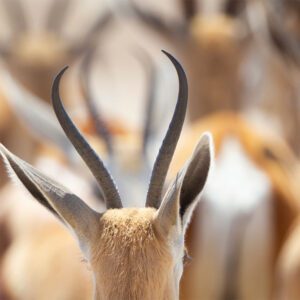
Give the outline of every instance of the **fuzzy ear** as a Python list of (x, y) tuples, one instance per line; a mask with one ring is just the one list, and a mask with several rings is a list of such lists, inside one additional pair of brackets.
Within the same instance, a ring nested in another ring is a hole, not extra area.
[(169, 230), (174, 226), (182, 226), (183, 231), (185, 231), (188, 223), (189, 223), (192, 213), (198, 201), (207, 179), (211, 164), (213, 153), (212, 139), (210, 133), (205, 133), (201, 138), (192, 156), (185, 166), (178, 174), (175, 181), (171, 185), (167, 192), (157, 213), (157, 218), (160, 224), (165, 230)]
[(100, 215), (88, 206), (78, 197), (69, 191), (63, 186), (41, 173), (33, 167), (10, 152), (0, 143), (0, 153), (4, 159), (7, 165), (23, 184), (34, 198), (48, 209), (66, 225), (70, 227), (75, 233), (81, 242), (90, 238), (95, 228)]
[(172, 183), (167, 191), (165, 196), (157, 212), (156, 218), (156, 222), (158, 226), (160, 231), (164, 232), (165, 235), (168, 235), (173, 229), (177, 231), (175, 232), (180, 232), (181, 229), (179, 213), (180, 209), (179, 203), (180, 205), (180, 191), (182, 179), (180, 178), (182, 174), (176, 176), (176, 180)]
[(202, 135), (202, 136), (196, 147), (192, 156), (187, 166), (183, 180), (180, 196), (180, 215), (183, 224), (185, 227), (190, 220), (193, 210), (202, 191), (206, 182), (211, 166), (213, 155), (213, 144), (212, 137), (210, 133), (206, 133)]

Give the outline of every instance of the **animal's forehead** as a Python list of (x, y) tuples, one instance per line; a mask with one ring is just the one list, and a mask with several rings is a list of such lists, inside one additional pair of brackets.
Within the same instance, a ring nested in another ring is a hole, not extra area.
[(153, 227), (153, 222), (156, 210), (152, 208), (124, 208), (120, 209), (111, 209), (106, 211), (102, 216), (100, 220), (100, 225), (104, 230), (110, 228), (114, 228), (118, 230), (123, 232), (123, 234), (130, 234), (131, 230), (138, 231), (142, 231)]
[(112, 209), (105, 212), (100, 219), (99, 243), (95, 252), (97, 257), (109, 257), (113, 253), (118, 256), (123, 257), (127, 255), (137, 253), (142, 249), (145, 251), (153, 251), (153, 246), (158, 243), (155, 227), (155, 209), (149, 208), (123, 208), (121, 209)]
[[(91, 263), (95, 271), (97, 282), (106, 290), (114, 293), (117, 287), (121, 294), (116, 297), (107, 297), (113, 299), (143, 299), (142, 295), (136, 294), (140, 291), (145, 291), (145, 282), (155, 290), (161, 288), (161, 286), (167, 279), (167, 275), (171, 272), (173, 257), (169, 246), (166, 240), (157, 235), (155, 228), (155, 214), (156, 210), (151, 208), (125, 208), (121, 209), (112, 209), (104, 213), (100, 219), (100, 234), (98, 242), (94, 244), (91, 253)], [(129, 294), (131, 295), (123, 297)]]

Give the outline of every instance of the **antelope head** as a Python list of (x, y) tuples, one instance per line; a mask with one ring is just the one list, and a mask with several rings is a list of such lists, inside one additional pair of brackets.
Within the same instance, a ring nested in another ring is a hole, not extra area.
[(179, 90), (177, 103), (173, 116), (154, 165), (148, 190), (145, 208), (124, 208), (117, 189), (109, 173), (100, 159), (78, 130), (66, 112), (60, 98), (59, 91), (59, 83), (65, 69), (60, 72), (54, 81), (52, 89), (52, 100), (55, 113), (64, 131), (93, 174), (102, 191), (107, 209), (105, 213), (100, 213), (87, 206), (84, 201), (55, 181), (44, 175), (36, 169), (10, 152), (2, 144), (0, 150), (7, 165), (23, 184), (35, 199), (47, 208), (62, 222), (67, 226), (76, 237), (83, 252), (90, 264), (93, 272), (95, 284), (95, 299), (178, 299), (179, 291), (179, 282), (183, 269), (184, 247), (184, 235), (193, 210), (206, 181), (211, 164), (212, 150), (210, 134), (203, 134), (193, 154), (185, 166), (177, 175), (164, 196), (162, 194), (165, 179), (184, 121), (187, 103), (188, 91), (187, 81), (185, 73), (178, 61), (169, 54), (165, 52), (175, 67), (179, 78)]

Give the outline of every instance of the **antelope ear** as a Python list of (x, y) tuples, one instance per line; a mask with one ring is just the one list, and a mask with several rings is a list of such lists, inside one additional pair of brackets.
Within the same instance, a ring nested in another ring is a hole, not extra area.
[(10, 152), (0, 143), (0, 153), (4, 159), (8, 167), (17, 177), (36, 200), (48, 209), (66, 225), (72, 229), (78, 238), (80, 242), (84, 242), (91, 238), (91, 236), (96, 227), (97, 221), (99, 218), (99, 214), (86, 205), (81, 199), (69, 191), (63, 186), (41, 173), (36, 169)]
[(174, 182), (170, 186), (157, 212), (157, 219), (163, 229), (168, 231), (175, 226), (185, 232), (187, 226), (191, 218), (192, 213), (198, 201), (207, 179), (210, 168), (213, 154), (212, 136), (208, 133), (204, 133), (196, 147), (192, 156), (183, 169), (178, 174)]

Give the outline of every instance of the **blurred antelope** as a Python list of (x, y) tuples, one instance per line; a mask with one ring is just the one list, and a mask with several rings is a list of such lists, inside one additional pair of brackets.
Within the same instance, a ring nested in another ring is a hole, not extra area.
[[(158, 13), (146, 9), (144, 4), (137, 5), (138, 1), (128, 0), (130, 4), (124, 7), (130, 17), (135, 16), (167, 44), (172, 46), (187, 66), (187, 72), (190, 78), (190, 99), (188, 111), (192, 123), (200, 117), (211, 113), (225, 110), (249, 112), (255, 121), (269, 121), (270, 127), (285, 137), (294, 150), (299, 151), (300, 147), (299, 141), (294, 138), (296, 129), (300, 123), (298, 114), (299, 108), (298, 102), (299, 94), (298, 84), (299, 73), (295, 76), (295, 65), (299, 67), (299, 44), (297, 40), (297, 31), (291, 39), (290, 31), (295, 32), (298, 22), (298, 10), (299, 6), (292, 1), (275, 1), (263, 0), (245, 1), (225, 0), (205, 1), (187, 0), (177, 1), (183, 13), (183, 21), (173, 19)], [(118, 4), (123, 2), (115, 0)]]
[(297, 24), (299, 16), (299, 10), (297, 10), (297, 4), (292, 1), (282, 1), (257, 0), (249, 1), (247, 8), (247, 13), (250, 27), (257, 45), (257, 55), (260, 59), (259, 80), (251, 93), (256, 102), (260, 103), (260, 108), (264, 110), (265, 115), (271, 116), (276, 122), (280, 132), (288, 141), (294, 151), (298, 154), (300, 150), (300, 144), (299, 140), (295, 138), (300, 123), (299, 110), (299, 91), (298, 84), (299, 80), (300, 50), (300, 45), (297, 36)]
[(1, 153), (7, 164), (12, 171), (39, 202), (47, 208), (75, 234), (81, 249), (89, 261), (93, 274), (95, 285), (95, 299), (177, 299), (179, 295), (179, 281), (182, 273), (184, 252), (184, 235), (192, 213), (206, 180), (211, 165), (211, 140), (208, 134), (203, 135), (192, 156), (184, 168), (179, 172), (163, 198), (162, 193), (165, 179), (181, 130), (184, 120), (187, 101), (187, 82), (184, 71), (178, 62), (170, 55), (166, 53), (176, 68), (179, 79), (179, 86), (178, 99), (174, 114), (158, 155), (154, 165), (146, 201), (146, 208), (123, 208), (122, 202), (117, 189), (110, 175), (101, 160), (82, 136), (65, 111), (59, 96), (59, 83), (65, 69), (57, 76), (53, 84), (52, 95), (53, 106), (57, 117), (66, 134), (95, 177), (103, 193), (104, 199), (108, 210), (101, 214), (90, 208), (78, 197), (57, 183), (11, 153), (5, 147), (1, 145)]
[(84, 52), (95, 44), (97, 38), (107, 27), (111, 22), (111, 13), (105, 13), (97, 18), (94, 24), (84, 34), (79, 40), (73, 42), (63, 34), (64, 23), (73, 1), (65, 0), (53, 0), (50, 5), (48, 13), (44, 21), (44, 28), (37, 31), (30, 28), (30, 24), (26, 15), (26, 11), (22, 4), (22, 0), (2, 0), (2, 5), (11, 22), (12, 37), (8, 45), (0, 45), (0, 53), (5, 65), (13, 75), (25, 88), (45, 101), (50, 101), (49, 92), (51, 88), (51, 82), (53, 77), (63, 65), (71, 63), (80, 57)]
[[(177, 1), (183, 16), (183, 21), (179, 20), (174, 21), (149, 11), (129, 0), (130, 4), (122, 9), (130, 15), (134, 15), (140, 20), (168, 45), (174, 49), (186, 64), (187, 73), (190, 79), (190, 98), (188, 110), (190, 119), (194, 121), (200, 117), (219, 110), (238, 109), (242, 99), (244, 99), (244, 84), (241, 76), (251, 43), (251, 36), (245, 18), (246, 1), (224, 0), (209, 1), (183, 0)], [(117, 5), (116, 10), (120, 10), (123, 8)], [(122, 1), (115, 1), (119, 5)]]
[(181, 298), (210, 300), (221, 299), (239, 299), (243, 300), (262, 299), (273, 299), (277, 285), (277, 266), (281, 252), (287, 240), (293, 223), (298, 217), (300, 207), (299, 202), (300, 197), (297, 185), (296, 173), (298, 161), (284, 141), (271, 135), (259, 127), (247, 122), (243, 117), (235, 113), (225, 112), (215, 114), (194, 123), (184, 134), (174, 158), (171, 168), (171, 176), (175, 173), (178, 168), (193, 150), (195, 138), (204, 130), (211, 131), (215, 141), (216, 153), (216, 159), (214, 169), (204, 191), (201, 201), (196, 209), (187, 234), (187, 249), (193, 260), (185, 269), (181, 283)]

